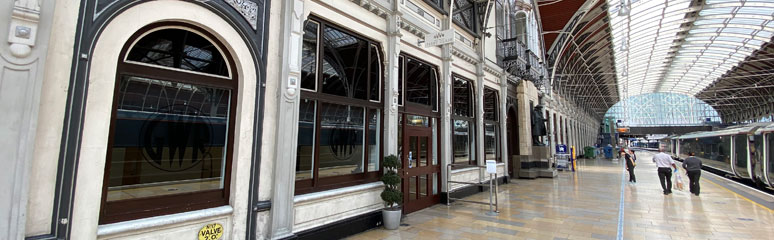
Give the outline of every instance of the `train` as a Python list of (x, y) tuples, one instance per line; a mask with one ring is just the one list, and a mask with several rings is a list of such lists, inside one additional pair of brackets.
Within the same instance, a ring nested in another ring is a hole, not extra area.
[(696, 132), (679, 135), (673, 135), (661, 139), (658, 146), (675, 159), (680, 160), (687, 158), (690, 152), (694, 152), (696, 157), (701, 159), (704, 167), (721, 172), (730, 177), (750, 180), (759, 188), (769, 188), (774, 189), (774, 123), (754, 123), (710, 131)]

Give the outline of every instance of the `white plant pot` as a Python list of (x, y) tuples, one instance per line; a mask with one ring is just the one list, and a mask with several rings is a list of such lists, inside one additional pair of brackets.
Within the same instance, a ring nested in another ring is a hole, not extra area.
[(401, 215), (402, 217), (402, 211), (401, 209), (393, 210), (384, 209), (382, 210), (383, 222), (385, 229), (392, 230), (398, 229), (400, 225)]

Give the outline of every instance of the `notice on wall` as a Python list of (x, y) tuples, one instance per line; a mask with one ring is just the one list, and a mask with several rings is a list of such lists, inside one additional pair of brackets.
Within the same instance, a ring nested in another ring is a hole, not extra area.
[(221, 224), (217, 223), (212, 223), (214, 224), (208, 224), (203, 227), (202, 228), (199, 232), (198, 235), (198, 239), (201, 240), (218, 240), (222, 237), (223, 233), (223, 228)]
[(449, 30), (440, 31), (438, 32), (425, 35), (425, 39), (424, 39), (427, 46), (436, 46), (440, 45), (453, 43), (454, 39), (454, 30), (452, 29), (447, 29)]

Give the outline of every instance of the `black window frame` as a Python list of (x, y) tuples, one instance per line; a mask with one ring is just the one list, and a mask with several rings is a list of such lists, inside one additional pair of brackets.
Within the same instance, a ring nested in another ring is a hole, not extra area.
[[(99, 224), (106, 224), (151, 217), (178, 213), (228, 205), (230, 196), (231, 174), (235, 141), (234, 136), (237, 111), (239, 78), (235, 61), (223, 43), (206, 30), (192, 24), (177, 22), (158, 22), (146, 26), (135, 32), (124, 44), (117, 60), (116, 77), (109, 130), (101, 197), (100, 206)], [(153, 196), (140, 198), (111, 201), (107, 201), (112, 156), (117, 124), (117, 115), (119, 103), (120, 83), (124, 77), (137, 77), (226, 89), (230, 91), (230, 95), (226, 135), (226, 145), (224, 160), (224, 171), (222, 177), (222, 188), (218, 189)], [(228, 76), (223, 76), (183, 69), (128, 60), (127, 57), (136, 42), (153, 32), (167, 29), (180, 29), (201, 36), (218, 48), (219, 52), (228, 66)]]
[[(313, 15), (310, 15), (304, 23), (305, 28), (310, 21), (318, 24), (317, 36), (315, 89), (302, 89), (300, 96), (300, 101), (315, 101), (314, 145), (312, 162), (312, 177), (309, 179), (295, 180), (295, 191), (296, 195), (316, 192), (378, 181), (382, 174), (382, 159), (384, 155), (383, 143), (384, 139), (384, 107), (382, 95), (384, 91), (384, 58), (381, 43), (356, 33), (341, 26)], [(361, 173), (323, 177), (319, 176), (320, 157), (319, 156), (322, 114), (322, 104), (330, 104), (343, 105), (363, 108), (366, 116), (365, 124), (363, 161), (365, 166), (369, 161), (368, 143), (372, 140), (369, 132), (369, 116), (373, 113), (378, 113), (378, 127), (377, 131), (378, 137), (378, 169), (369, 172), (366, 166)], [(331, 28), (366, 42), (369, 57), (365, 60), (369, 68), (365, 74), (367, 76), (366, 99), (361, 99), (331, 94), (323, 93), (323, 78), (322, 67), (325, 55), (324, 34), (325, 28)], [(378, 101), (371, 100), (371, 80), (372, 75), (379, 77), (379, 84), (378, 91), (379, 97)], [(378, 68), (376, 76), (371, 74), (372, 58), (371, 47), (375, 47), (378, 55)]]
[[(486, 135), (486, 124), (494, 125), (495, 139), (495, 159), (486, 159), (486, 152), (484, 152), (485, 160), (494, 160), (498, 162), (502, 162), (503, 161), (502, 157), (501, 136), (499, 103), (499, 93), (496, 89), (485, 86), (484, 89), (484, 130)], [(493, 109), (491, 109), (492, 112), (488, 114), (489, 109), (487, 109), (487, 101), (492, 101)], [(486, 139), (484, 139), (485, 142), (484, 151), (486, 151)]]
[[(476, 150), (478, 145), (476, 128), (477, 124), (476, 120), (477, 116), (475, 107), (476, 99), (475, 82), (469, 79), (455, 73), (452, 73), (452, 84), (451, 97), (452, 101), (451, 114), (451, 122), (452, 144), (450, 148), (451, 160), (453, 164), (458, 164), (455, 160), (455, 149), (454, 138), (455, 126), (454, 121), (457, 120), (468, 121), (468, 143), (470, 146), (470, 150), (468, 153), (469, 157), (467, 165), (477, 166), (477, 152)], [(469, 95), (468, 98), (468, 115), (458, 115), (454, 104), (456, 95), (454, 89), (454, 84), (458, 81), (463, 81), (467, 83)]]

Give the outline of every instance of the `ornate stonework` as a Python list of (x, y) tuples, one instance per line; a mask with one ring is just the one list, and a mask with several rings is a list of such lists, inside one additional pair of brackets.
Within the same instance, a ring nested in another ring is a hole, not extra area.
[(243, 16), (253, 29), (257, 29), (258, 5), (256, 2), (249, 0), (223, 0), (230, 5), (238, 12)]

